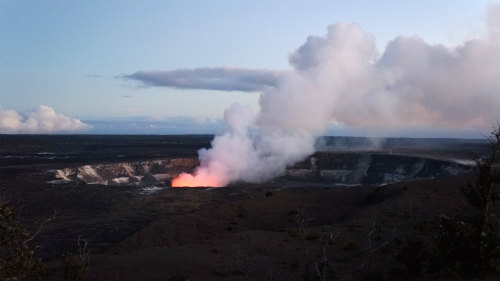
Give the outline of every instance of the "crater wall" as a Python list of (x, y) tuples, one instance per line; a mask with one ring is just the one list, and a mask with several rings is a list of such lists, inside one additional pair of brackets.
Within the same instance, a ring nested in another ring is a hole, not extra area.
[[(462, 163), (464, 162), (439, 160), (422, 157), (364, 152), (319, 152), (309, 157), (305, 160), (287, 169), (285, 173), (272, 182), (292, 181), (315, 182), (323, 182), (329, 184), (356, 185), (378, 185), (416, 179), (432, 178), (442, 176), (448, 176), (469, 173), (474, 170), (474, 166)], [(185, 158), (173, 158), (157, 160), (115, 163), (105, 163), (53, 170), (52, 172), (55, 178), (51, 183), (78, 182), (89, 184), (113, 185), (164, 186), (170, 186), (172, 179), (183, 172), (192, 172), (199, 163), (197, 159), (192, 157)]]

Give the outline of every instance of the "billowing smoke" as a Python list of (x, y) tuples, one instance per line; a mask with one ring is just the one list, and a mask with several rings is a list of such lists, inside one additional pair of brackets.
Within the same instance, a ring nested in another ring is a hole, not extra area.
[(428, 44), (418, 37), (399, 36), (390, 42), (382, 54), (377, 51), (374, 36), (364, 31), (356, 24), (339, 23), (328, 27), (328, 33), (322, 37), (310, 36), (304, 44), (289, 57), (293, 70), (282, 74), (274, 87), (262, 92), (260, 99), (260, 111), (255, 114), (247, 107), (235, 104), (225, 111), (224, 117), (229, 129), (225, 134), (216, 137), (212, 142), (212, 148), (199, 150), (200, 165), (193, 175), (182, 174), (173, 184), (179, 186), (223, 186), (236, 181), (260, 182), (268, 180), (283, 172), (286, 168), (314, 152), (314, 141), (332, 122), (348, 126), (372, 129), (394, 129), (408, 127), (425, 127), (453, 129), (474, 128), (487, 128), (495, 124), (495, 120), (500, 114), (500, 41), (498, 30), (500, 5), (491, 7), (488, 20), (489, 32), (483, 39), (470, 40), (456, 47)]
[(91, 127), (78, 119), (68, 117), (62, 114), (56, 112), (50, 107), (41, 104), (36, 110), (29, 113), (24, 116), (13, 110), (4, 110), (0, 108), (0, 133), (12, 134), (16, 134), (20, 133), (25, 134), (53, 133), (62, 132), (74, 132), (86, 130)]

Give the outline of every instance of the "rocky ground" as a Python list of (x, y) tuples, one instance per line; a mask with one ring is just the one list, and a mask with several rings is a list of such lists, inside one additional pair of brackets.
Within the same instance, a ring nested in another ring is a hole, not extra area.
[[(301, 181), (289, 176), (262, 184), (237, 183), (225, 188), (164, 188), (154, 193), (143, 193), (137, 185), (104, 185), (73, 181), (55, 184), (53, 170), (100, 163), (105, 158), (107, 162), (133, 161), (195, 155), (195, 149), (207, 144), (208, 137), (188, 141), (178, 138), (154, 139), (144, 155), (139, 153), (141, 146), (139, 139), (120, 140), (117, 145), (103, 145), (109, 140), (96, 139), (79, 141), (79, 145), (65, 139), (66, 146), (59, 144), (54, 148), (36, 145), (40, 140), (22, 142), (15, 150), (15, 145), (1, 146), (0, 187), (19, 212), (22, 221), (33, 233), (42, 221), (56, 212), (56, 219), (45, 226), (37, 239), (39, 255), (44, 259), (47, 270), (46, 280), (64, 280), (64, 266), (61, 260), (63, 254), (72, 252), (77, 264), (79, 260), (78, 238), (86, 241), (90, 253), (89, 266), (85, 278), (92, 280), (393, 280), (454, 278), (431, 264), (441, 253), (438, 239), (442, 236), (443, 218), (474, 217), (479, 211), (467, 201), (462, 189), (477, 182), (474, 173), (461, 173), (429, 179), (418, 178), (386, 185), (365, 184), (354, 186), (339, 185), (323, 180)], [(441, 160), (455, 154), (447, 151), (427, 149), (425, 153), (434, 155)], [(55, 153), (53, 160), (36, 158), (40, 152)], [(300, 170), (314, 166), (310, 159), (295, 167)], [(323, 159), (336, 158), (331, 150), (317, 157)], [(486, 150), (484, 146), (470, 150), (479, 154)], [(399, 146), (398, 153), (407, 153), (409, 149)], [(56, 159), (64, 154), (72, 159)], [(82, 152), (93, 151), (93, 158)], [(165, 150), (166, 142), (174, 147)], [(412, 148), (420, 154), (422, 149)], [(19, 157), (32, 155), (32, 159)]]
[(411, 279), (417, 276), (407, 261), (399, 257), (405, 248), (408, 237), (417, 237), (423, 241), (429, 241), (427, 247), (433, 248), (431, 240), (439, 228), (439, 217), (443, 215), (450, 216), (474, 211), (464, 198), (460, 189), (470, 179), (464, 178), (443, 178), (390, 185), (382, 187), (331, 187), (301, 186), (283, 189), (269, 185), (250, 186), (240, 185), (217, 189), (178, 189), (164, 190), (149, 203), (162, 207), (162, 215), (104, 252), (93, 256), (91, 271), (95, 276), (104, 276), (117, 280), (159, 280), (176, 275), (184, 276), (190, 280), (320, 280), (319, 276), (332, 280), (385, 279)]

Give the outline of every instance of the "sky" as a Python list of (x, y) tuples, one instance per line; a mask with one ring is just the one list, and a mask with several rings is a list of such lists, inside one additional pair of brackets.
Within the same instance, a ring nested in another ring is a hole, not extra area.
[[(236, 103), (247, 105), (255, 112), (260, 111), (259, 96), (277, 87), (291, 71), (300, 71), (300, 67), (291, 59), (311, 36), (326, 36), (328, 26), (341, 22), (358, 25), (375, 38), (375, 47), (381, 55), (389, 43), (400, 35), (416, 36), (429, 45), (441, 44), (448, 48), (454, 48), (469, 40), (484, 37), (487, 32), (486, 18), (491, 5), (497, 2), (474, 0), (413, 1), (393, 0), (371, 1), (204, 1), (14, 1), (0, 0), (0, 133), (54, 133), (161, 134), (220, 133), (227, 127), (223, 120), (225, 109)], [(496, 124), (471, 123), (461, 129), (441, 122), (396, 124), (398, 129), (363, 124), (336, 114), (324, 134), (337, 135), (370, 135), (424, 137), (454, 137), (481, 138)]]

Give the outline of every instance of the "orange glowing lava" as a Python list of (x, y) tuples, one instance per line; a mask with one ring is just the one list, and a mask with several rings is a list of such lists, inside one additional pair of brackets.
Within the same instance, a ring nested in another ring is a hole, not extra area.
[(172, 180), (172, 187), (219, 187), (223, 186), (220, 182), (220, 181), (216, 179), (205, 174), (197, 174), (194, 176), (190, 174), (184, 173), (183, 173), (178, 176)]

